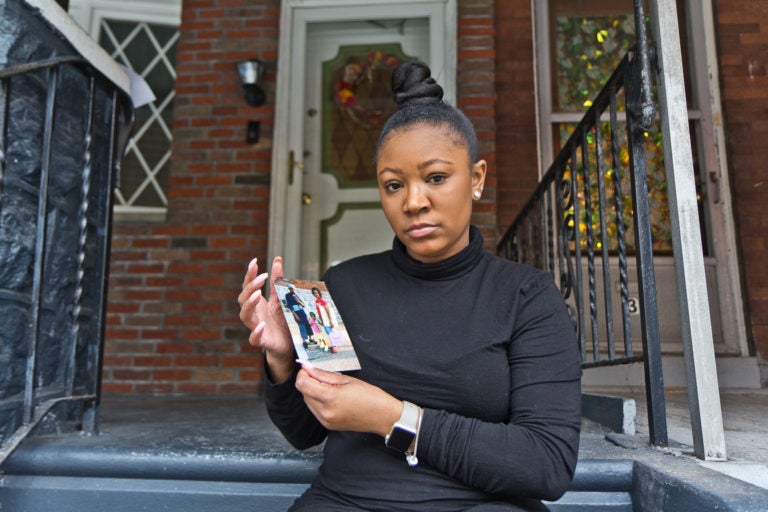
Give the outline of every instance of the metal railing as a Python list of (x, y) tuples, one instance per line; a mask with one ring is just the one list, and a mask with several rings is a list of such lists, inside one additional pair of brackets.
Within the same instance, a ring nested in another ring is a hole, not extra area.
[[(667, 434), (650, 216), (646, 178), (646, 132), (654, 122), (655, 110), (651, 89), (651, 53), (647, 42), (642, 1), (635, 0), (636, 47), (625, 56), (558, 154), (531, 197), (498, 244), (497, 251), (502, 256), (548, 270), (556, 280), (569, 307), (580, 345), (583, 368), (616, 365), (642, 361), (644, 365), (651, 444), (668, 445)], [(633, 248), (637, 273), (637, 301), (630, 296), (628, 245)], [(640, 315), (642, 354), (638, 354), (632, 342), (631, 315), (636, 312)], [(621, 128), (619, 107), (623, 97), (626, 129)], [(628, 181), (631, 189), (631, 204), (623, 187)], [(628, 154), (628, 166), (622, 161), (621, 154)], [(618, 290), (611, 287), (618, 273)], [(626, 216), (632, 216), (632, 230)]]
[(132, 106), (124, 93), (80, 57), (64, 56), (0, 69), (0, 283), (0, 357), (2, 364), (0, 389), (0, 465), (28, 434), (49, 420), (60, 425), (74, 423), (90, 434), (96, 431), (105, 320), (113, 190), (119, 170), (120, 157), (132, 122)]

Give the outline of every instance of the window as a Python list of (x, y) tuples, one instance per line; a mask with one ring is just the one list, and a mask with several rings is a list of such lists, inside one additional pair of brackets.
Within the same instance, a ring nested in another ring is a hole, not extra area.
[[(719, 353), (748, 354), (744, 325), (738, 261), (732, 248), (736, 246), (723, 126), (713, 121), (721, 117), (718, 69), (712, 0), (677, 0), (677, 14), (680, 34), (694, 170), (697, 186), (700, 223), (715, 345)], [(633, 0), (533, 0), (536, 44), (537, 99), (541, 172), (545, 172), (558, 148), (563, 131), (570, 124), (578, 122), (587, 106), (584, 102), (593, 97), (610, 71), (611, 61), (604, 53), (623, 54), (626, 48), (625, 35), (635, 28), (624, 21), (633, 17)], [(669, 223), (666, 202), (666, 178), (663, 168), (663, 152), (655, 130), (649, 130), (648, 158), (649, 186), (654, 216), (652, 230), (655, 239), (657, 297), (663, 311), (674, 311), (677, 295), (673, 266), (670, 258)], [(667, 339), (673, 339), (680, 331), (675, 319), (661, 329)], [(667, 343), (665, 350), (679, 351), (679, 345)], [(570, 38), (563, 33), (572, 30)]]
[(112, 1), (72, 0), (69, 13), (82, 25), (117, 62), (131, 69), (145, 79), (156, 97), (155, 101), (136, 109), (134, 130), (122, 163), (119, 185), (115, 195), (115, 219), (154, 221), (164, 220), (167, 208), (167, 184), (170, 167), (172, 140), (172, 116), (175, 93), (175, 57), (179, 31), (181, 5), (179, 0), (161, 0), (155, 3), (140, 1), (129, 3)]
[(170, 165), (172, 137), (172, 111), (174, 95), (175, 69), (175, 52), (179, 34), (178, 27), (154, 23), (119, 20), (104, 18), (100, 21), (99, 42), (118, 62), (135, 71), (145, 79), (156, 96), (156, 100), (136, 110), (134, 131), (122, 163), (120, 184), (116, 194), (116, 210), (132, 209), (163, 213), (168, 204), (165, 192)]
[[(541, 167), (544, 172), (561, 145), (570, 134), (610, 75), (635, 41), (633, 0), (535, 0), (536, 16), (537, 59), (540, 130)], [(648, 185), (654, 248), (658, 254), (671, 254), (672, 244), (660, 122), (647, 132)], [(684, 1), (678, 0), (678, 14), (681, 25), (681, 34), (692, 141), (694, 145), (694, 162), (699, 190), (700, 216), (704, 225), (708, 218), (706, 203), (706, 180), (702, 179), (701, 163), (706, 156), (696, 150), (701, 147), (702, 122), (712, 122), (705, 118), (699, 106), (697, 90), (692, 84), (702, 81), (706, 87), (706, 77), (699, 76), (700, 70), (694, 67), (695, 60), (687, 57), (687, 48), (698, 43), (691, 41), (684, 21), (689, 14)], [(709, 255), (707, 230), (702, 229), (705, 251)], [(585, 229), (584, 223), (591, 220), (581, 218), (581, 228)], [(625, 219), (631, 219), (631, 210), (625, 213)], [(703, 30), (695, 31), (698, 37), (703, 37)], [(622, 189), (629, 190), (628, 182)]]

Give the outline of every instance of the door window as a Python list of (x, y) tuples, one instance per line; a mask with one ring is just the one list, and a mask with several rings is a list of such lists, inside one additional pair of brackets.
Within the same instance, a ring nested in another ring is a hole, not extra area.
[(376, 179), (374, 166), (375, 146), (383, 125), (397, 107), (392, 100), (391, 77), (392, 71), (401, 62), (414, 59), (403, 52), (399, 43), (387, 44), (341, 46), (337, 55), (332, 59), (322, 64), (322, 73), (324, 97), (323, 102), (323, 160), (323, 170), (332, 174), (338, 179), (340, 188), (376, 185)]
[[(549, 55), (539, 55), (539, 69), (549, 76), (549, 80), (539, 80), (539, 87), (549, 84), (549, 90), (540, 90), (540, 110), (543, 120), (542, 146), (551, 156), (544, 163), (545, 168), (568, 137), (621, 60), (635, 42), (633, 2), (629, 0), (618, 2), (611, 0), (538, 0), (537, 16), (545, 14), (546, 20), (538, 20), (538, 27), (543, 28), (547, 38), (544, 47), (549, 49)], [(658, 121), (645, 134), (651, 228), (655, 253), (660, 254), (671, 254), (672, 244), (661, 127)], [(689, 87), (687, 92), (694, 150), (702, 114), (696, 108), (697, 99)], [(701, 176), (698, 154), (694, 151), (694, 166), (699, 194), (700, 217), (704, 226), (707, 214), (704, 207), (705, 183)], [(681, 33), (687, 87), (697, 77), (686, 55), (687, 33), (683, 25)], [(600, 220), (596, 211), (594, 218), (581, 217), (578, 221), (580, 230), (586, 233), (587, 225), (591, 223), (596, 240), (600, 240)], [(633, 242), (631, 202), (627, 199), (623, 213), (628, 240)], [(610, 168), (606, 173), (606, 187), (610, 194), (616, 174)], [(619, 164), (628, 168), (629, 156), (625, 149), (621, 151)], [(614, 221), (607, 224), (608, 239), (614, 240), (616, 226)], [(621, 187), (625, 191), (631, 190), (628, 173), (623, 173)], [(680, 20), (684, 21), (686, 15), (684, 2), (678, 1)], [(705, 252), (709, 254), (707, 230), (701, 229)], [(597, 183), (593, 183), (591, 192), (593, 204), (597, 204)], [(605, 122), (602, 140), (609, 145), (608, 126)], [(626, 133), (623, 129), (618, 136), (626, 141)], [(623, 99), (619, 98), (619, 108), (623, 110)], [(608, 155), (611, 149), (605, 146), (604, 151)], [(590, 165), (598, 165), (593, 160)]]

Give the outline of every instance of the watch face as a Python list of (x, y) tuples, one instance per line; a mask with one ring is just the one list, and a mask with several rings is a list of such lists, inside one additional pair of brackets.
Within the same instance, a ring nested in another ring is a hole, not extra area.
[(391, 448), (404, 452), (408, 450), (415, 436), (415, 433), (401, 427), (395, 426), (392, 430), (387, 441), (386, 445)]

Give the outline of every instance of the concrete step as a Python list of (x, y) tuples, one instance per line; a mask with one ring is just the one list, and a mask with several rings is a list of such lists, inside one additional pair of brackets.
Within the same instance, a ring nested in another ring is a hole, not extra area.
[[(83, 510), (121, 512), (167, 511), (284, 511), (312, 480), (323, 457), (319, 449), (299, 452), (289, 446), (270, 423), (259, 399), (252, 397), (142, 398), (105, 401), (101, 435), (83, 436), (75, 433), (38, 435), (26, 440), (0, 468), (0, 510), (18, 512), (79, 512)], [(624, 512), (709, 510), (755, 512), (768, 510), (768, 491), (703, 467), (678, 451), (653, 449), (639, 436), (612, 434), (586, 421), (582, 432), (579, 457), (574, 479), (567, 493), (558, 501), (547, 505), (554, 511), (582, 512), (599, 511)]]

